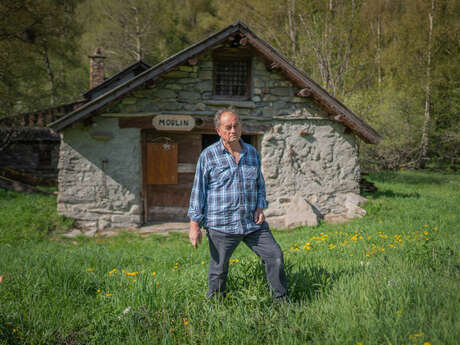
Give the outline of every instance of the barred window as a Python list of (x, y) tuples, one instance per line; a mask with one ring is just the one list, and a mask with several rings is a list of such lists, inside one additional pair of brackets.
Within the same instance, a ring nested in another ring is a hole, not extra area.
[(249, 98), (250, 80), (250, 59), (241, 59), (234, 58), (230, 59), (214, 59), (214, 96), (226, 98)]

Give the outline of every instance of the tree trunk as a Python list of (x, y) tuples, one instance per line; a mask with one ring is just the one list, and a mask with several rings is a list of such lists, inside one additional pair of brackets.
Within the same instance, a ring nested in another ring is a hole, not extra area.
[(428, 49), (427, 54), (426, 77), (425, 90), (425, 117), (423, 127), (422, 134), (419, 157), (417, 164), (419, 169), (424, 169), (427, 158), (427, 156), (429, 141), (428, 137), (430, 124), (431, 92), (431, 64), (432, 44), (433, 22), (433, 15), (435, 3), (435, 0), (432, 0), (431, 7), (431, 11), (428, 13), (429, 25)]

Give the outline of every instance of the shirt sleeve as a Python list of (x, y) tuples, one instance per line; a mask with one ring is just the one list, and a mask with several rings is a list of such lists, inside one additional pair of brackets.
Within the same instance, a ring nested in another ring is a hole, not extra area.
[(201, 224), (204, 218), (204, 208), (206, 200), (207, 186), (207, 176), (204, 161), (204, 156), (200, 154), (197, 164), (193, 185), (191, 193), (188, 213), (188, 217), (193, 221), (195, 221)]
[(256, 207), (258, 207), (264, 209), (268, 207), (268, 203), (266, 200), (266, 192), (265, 183), (261, 168), (261, 162), (258, 153), (256, 154), (257, 160), (258, 169), (257, 186), (257, 203)]

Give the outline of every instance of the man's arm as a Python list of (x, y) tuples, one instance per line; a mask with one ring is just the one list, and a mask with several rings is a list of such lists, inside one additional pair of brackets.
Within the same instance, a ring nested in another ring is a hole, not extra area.
[(202, 233), (200, 229), (200, 224), (204, 217), (203, 212), (204, 208), (204, 204), (206, 200), (206, 195), (207, 179), (205, 170), (203, 165), (203, 156), (200, 156), (199, 160), (198, 160), (190, 199), (190, 203), (188, 213), (190, 220), (189, 238), (194, 248), (197, 248), (202, 239)]
[(261, 168), (261, 164), (259, 155), (257, 153), (257, 165), (258, 169), (257, 184), (257, 200), (256, 209), (254, 215), (254, 222), (257, 224), (261, 224), (265, 221), (265, 217), (263, 213), (263, 209), (267, 207), (266, 196), (266, 192), (265, 183)]

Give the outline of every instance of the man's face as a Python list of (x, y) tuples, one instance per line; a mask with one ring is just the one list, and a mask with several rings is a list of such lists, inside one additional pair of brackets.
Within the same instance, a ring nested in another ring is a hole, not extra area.
[(238, 142), (241, 136), (242, 131), (241, 127), (241, 123), (238, 116), (231, 112), (225, 112), (221, 115), (220, 128), (216, 129), (218, 134), (222, 139), (224, 143), (232, 144), (230, 143)]

